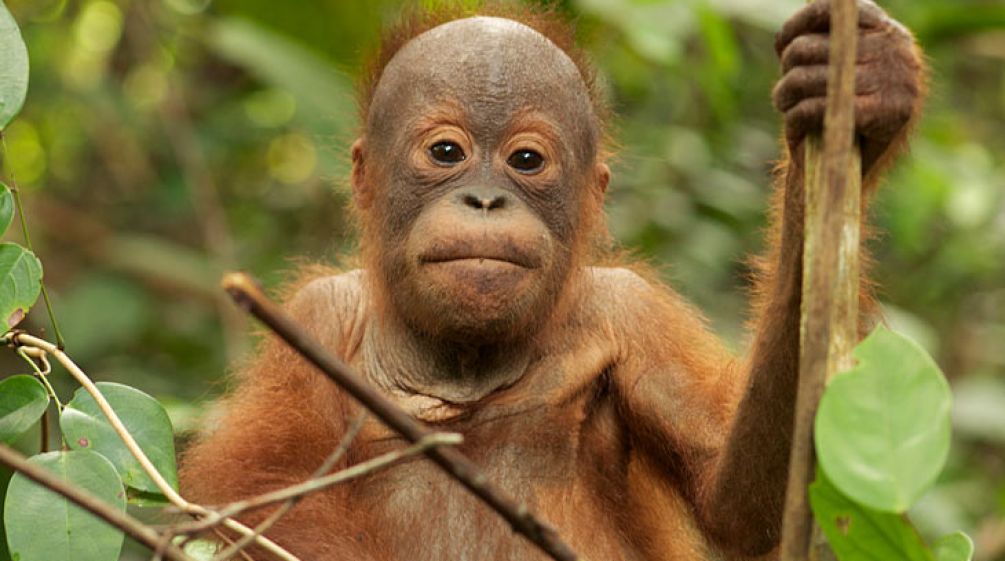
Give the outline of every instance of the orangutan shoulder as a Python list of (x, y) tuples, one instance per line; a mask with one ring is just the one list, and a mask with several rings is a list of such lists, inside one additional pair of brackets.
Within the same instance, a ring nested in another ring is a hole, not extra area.
[(286, 304), (287, 310), (298, 323), (326, 345), (334, 345), (340, 349), (357, 337), (365, 321), (367, 313), (367, 300), (365, 294), (364, 271), (359, 269), (319, 276), (307, 282), (297, 289)]

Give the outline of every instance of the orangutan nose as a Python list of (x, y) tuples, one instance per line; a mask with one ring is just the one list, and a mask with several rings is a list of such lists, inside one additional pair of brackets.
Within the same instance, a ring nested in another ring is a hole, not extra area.
[(503, 191), (496, 189), (469, 189), (460, 195), (461, 202), (466, 206), (479, 211), (491, 211), (505, 208), (508, 201), (508, 195)]

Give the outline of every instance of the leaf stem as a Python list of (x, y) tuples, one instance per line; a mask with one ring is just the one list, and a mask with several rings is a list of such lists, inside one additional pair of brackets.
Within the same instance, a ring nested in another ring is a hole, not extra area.
[(59, 412), (62, 413), (64, 406), (59, 399), (54, 389), (49, 382), (47, 378), (48, 373), (39, 368), (32, 358), (26, 353), (24, 349), (19, 347), (16, 351), (19, 356), (32, 367), (36, 375), (40, 380), (55, 403)]
[[(9, 169), (11, 187), (11, 191), (14, 197), (15, 205), (22, 230), (23, 237), (28, 250), (34, 253), (24, 211), (19, 189), (13, 169)], [(65, 349), (65, 343), (53, 310), (50, 298), (43, 278), (40, 282), (41, 292), (56, 339), (57, 347), (61, 350)], [(0, 148), (2, 152), (3, 159), (6, 160), (8, 153), (5, 133), (0, 129)]]

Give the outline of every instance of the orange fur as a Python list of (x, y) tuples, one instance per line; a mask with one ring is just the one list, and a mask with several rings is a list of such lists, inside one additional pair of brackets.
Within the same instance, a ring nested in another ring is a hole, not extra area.
[[(470, 402), (436, 404), (436, 396), (410, 392), (386, 373), (415, 366), (416, 353), (375, 345), (372, 333), (390, 329), (396, 313), (381, 284), (366, 272), (387, 249), (380, 235), (382, 212), (368, 195), (366, 187), (386, 182), (384, 167), (364, 163), (358, 145), (354, 150), (355, 213), (362, 231), (361, 271), (340, 272), (326, 267), (307, 266), (284, 293), (288, 311), (324, 345), (419, 418), (465, 435), (462, 450), (484, 469), (490, 479), (555, 526), (580, 554), (595, 560), (702, 561), (719, 552), (747, 560), (769, 552), (778, 540), (797, 374), (802, 242), (802, 168), (799, 150), (779, 166), (764, 257), (753, 262), (752, 348), (746, 357), (734, 358), (708, 329), (701, 314), (659, 279), (654, 269), (612, 246), (602, 213), (607, 152), (599, 150), (596, 176), (585, 179), (592, 191), (580, 201), (570, 272), (542, 329), (507, 346), (507, 352), (527, 358), (522, 377)], [(311, 495), (267, 534), (306, 561), (429, 561), (442, 559), (529, 560), (543, 557), (431, 463), (416, 459), (355, 482)], [(303, 481), (334, 447), (362, 408), (276, 339), (267, 336), (256, 359), (237, 374), (237, 387), (221, 404), (225, 415), (184, 454), (181, 473), (184, 494), (204, 504), (221, 504)], [(432, 12), (410, 12), (387, 36), (360, 84), (360, 109), (365, 119), (376, 83), (388, 62), (411, 38), (444, 22), (475, 13), (457, 6)], [(509, 17), (536, 29), (570, 55), (590, 89), (598, 114), (606, 115), (589, 66), (575, 46), (573, 28), (550, 11), (532, 11), (510, 2), (491, 2), (476, 13)], [(401, 446), (402, 441), (371, 418), (335, 470)], [(907, 126), (864, 178), (870, 189), (891, 157), (905, 146)], [(863, 327), (875, 308), (869, 282), (863, 275)], [(241, 518), (252, 525), (270, 512), (264, 509)]]

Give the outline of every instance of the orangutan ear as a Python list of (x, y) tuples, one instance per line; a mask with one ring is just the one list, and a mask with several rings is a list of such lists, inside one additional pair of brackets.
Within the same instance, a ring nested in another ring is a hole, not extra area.
[(605, 192), (606, 193), (612, 174), (609, 166), (605, 163), (598, 163), (596, 166), (596, 186), (602, 196)]
[(350, 179), (354, 201), (362, 209), (368, 208), (372, 202), (372, 191), (367, 181), (365, 160), (364, 155), (364, 138), (359, 138), (353, 143), (351, 148), (352, 170)]

